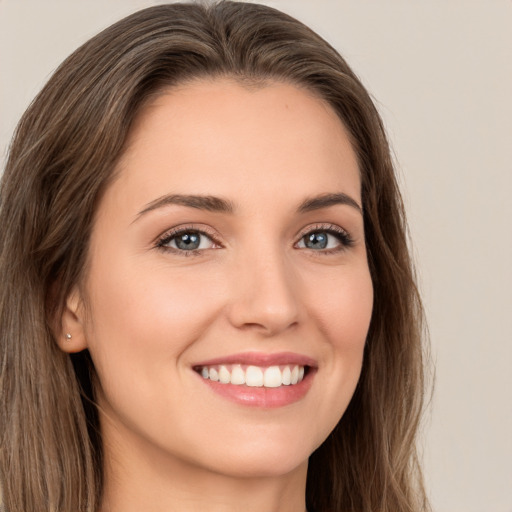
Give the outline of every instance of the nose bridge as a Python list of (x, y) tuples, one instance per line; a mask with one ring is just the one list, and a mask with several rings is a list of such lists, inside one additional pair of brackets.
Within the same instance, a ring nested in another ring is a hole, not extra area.
[(278, 243), (270, 243), (267, 239), (266, 243), (258, 244), (252, 244), (239, 254), (236, 259), (232, 282), (233, 289), (231, 309), (231, 322), (238, 327), (252, 327), (260, 330), (269, 335), (278, 333), (295, 324), (298, 320), (299, 308), (294, 271), (286, 256), (284, 248)]

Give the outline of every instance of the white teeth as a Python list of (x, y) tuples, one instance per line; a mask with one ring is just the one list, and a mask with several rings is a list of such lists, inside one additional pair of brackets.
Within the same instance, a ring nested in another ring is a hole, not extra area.
[(299, 370), (298, 366), (294, 366), (291, 372), (291, 383), (292, 385), (297, 384), (299, 376)]
[(203, 378), (222, 383), (222, 384), (245, 385), (251, 387), (257, 387), (276, 388), (283, 385), (287, 386), (296, 384), (304, 379), (305, 367), (296, 365), (292, 366), (288, 365), (284, 366), (272, 366), (264, 368), (251, 365), (246, 367), (246, 371), (239, 363), (232, 365), (223, 365), (208, 367), (202, 367), (199, 371)]
[(278, 387), (282, 385), (282, 379), (281, 372), (278, 366), (273, 366), (266, 369), (263, 376), (263, 385), (266, 387)]
[(219, 381), (224, 384), (230, 383), (231, 379), (231, 377), (230, 373), (225, 366), (220, 366), (219, 371)]
[(249, 366), (246, 371), (246, 385), (252, 387), (263, 387), (263, 373), (260, 367), (253, 366)]
[(232, 368), (231, 375), (231, 384), (237, 385), (241, 385), (245, 384), (245, 373), (241, 366), (240, 365), (236, 365)]
[(282, 384), (285, 385), (290, 385), (291, 383), (291, 371), (289, 366), (287, 366), (283, 369), (282, 374)]

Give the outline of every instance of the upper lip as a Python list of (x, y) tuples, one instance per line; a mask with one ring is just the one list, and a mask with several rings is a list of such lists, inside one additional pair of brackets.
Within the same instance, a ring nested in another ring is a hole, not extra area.
[(193, 365), (195, 367), (200, 367), (227, 364), (237, 364), (250, 365), (262, 367), (285, 365), (296, 365), (314, 367), (318, 366), (316, 361), (308, 356), (291, 352), (268, 353), (254, 352), (245, 352), (243, 353), (233, 354), (199, 362)]

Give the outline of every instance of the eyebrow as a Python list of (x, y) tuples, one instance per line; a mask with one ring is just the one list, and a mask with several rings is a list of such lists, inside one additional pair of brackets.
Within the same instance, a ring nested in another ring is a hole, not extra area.
[[(138, 213), (135, 221), (148, 212), (170, 205), (178, 205), (207, 211), (221, 213), (233, 213), (235, 209), (234, 204), (230, 201), (219, 197), (208, 195), (192, 195), (170, 194), (158, 198), (145, 206), (145, 208)], [(300, 204), (297, 210), (300, 213), (305, 213), (341, 204), (351, 206), (362, 214), (362, 207), (350, 196), (344, 193), (327, 193), (307, 199)]]
[(307, 199), (299, 206), (298, 210), (300, 213), (304, 213), (333, 206), (338, 204), (351, 206), (357, 210), (362, 214), (364, 209), (357, 203), (357, 201), (350, 196), (344, 193), (327, 193)]
[(214, 212), (227, 213), (231, 213), (235, 210), (232, 202), (218, 197), (206, 195), (190, 195), (170, 194), (161, 197), (147, 204), (145, 208), (139, 212), (135, 220), (147, 213), (165, 206), (172, 205), (177, 205)]

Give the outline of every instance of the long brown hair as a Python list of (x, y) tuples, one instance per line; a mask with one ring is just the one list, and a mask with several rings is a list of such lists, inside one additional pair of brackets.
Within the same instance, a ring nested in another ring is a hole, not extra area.
[(330, 436), (310, 457), (306, 495), (308, 511), (409, 512), (428, 509), (415, 447), (424, 389), (421, 306), (407, 245), (405, 216), (382, 123), (368, 93), (340, 55), (320, 37), (298, 21), (274, 9), (259, 5), (224, 1), (207, 6), (195, 4), (162, 5), (142, 10), (111, 26), (79, 48), (58, 69), (24, 115), (17, 128), (0, 188), (0, 321), (1, 351), (0, 474), (6, 511), (97, 511), (102, 491), (102, 448), (92, 383), (94, 371), (86, 351), (71, 357), (61, 351), (52, 335), (51, 319), (86, 268), (88, 242), (97, 205), (112, 175), (134, 118), (150, 95), (195, 78), (225, 76), (248, 82), (284, 81), (310, 90), (329, 103), (349, 132), (359, 161), (367, 249), (374, 290), (374, 307), (359, 384), (348, 409)]

